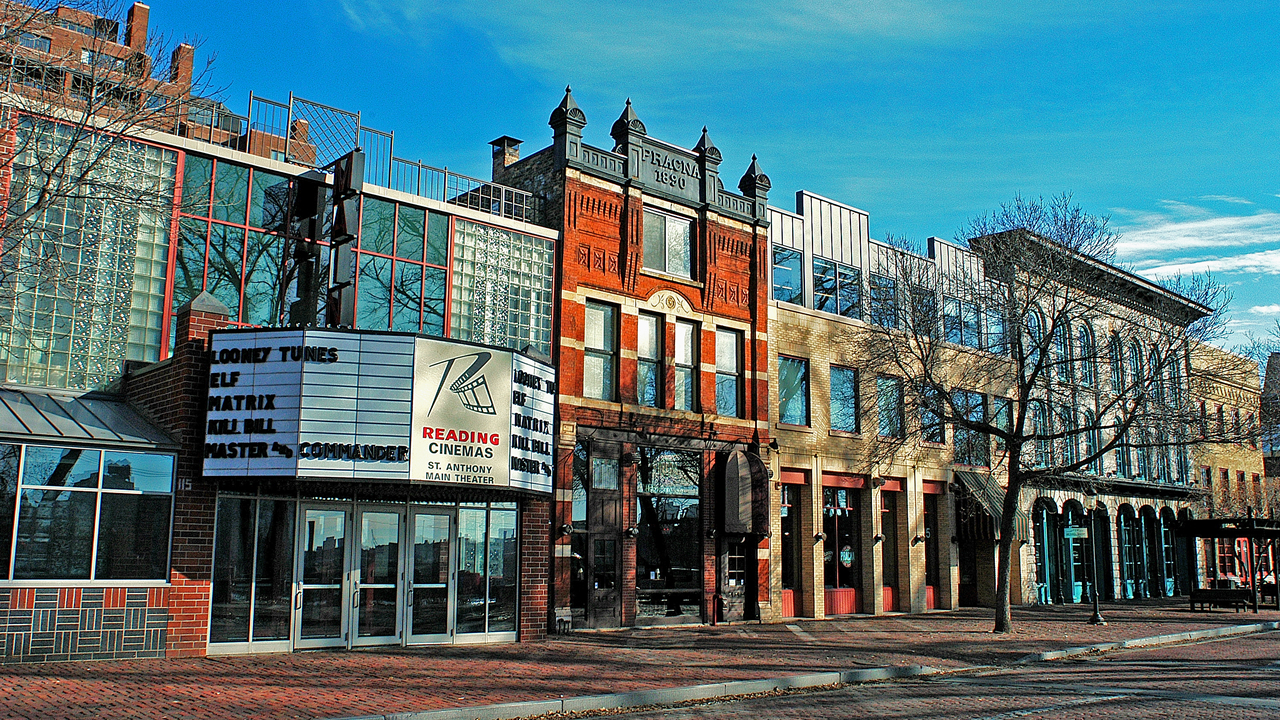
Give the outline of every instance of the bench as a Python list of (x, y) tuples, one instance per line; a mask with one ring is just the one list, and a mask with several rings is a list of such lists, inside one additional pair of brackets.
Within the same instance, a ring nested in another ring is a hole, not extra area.
[(1225, 607), (1232, 606), (1238, 612), (1246, 609), (1246, 605), (1252, 601), (1251, 591), (1247, 589), (1233, 588), (1209, 588), (1204, 589), (1193, 589), (1190, 593), (1190, 602), (1192, 611), (1206, 610), (1212, 607)]

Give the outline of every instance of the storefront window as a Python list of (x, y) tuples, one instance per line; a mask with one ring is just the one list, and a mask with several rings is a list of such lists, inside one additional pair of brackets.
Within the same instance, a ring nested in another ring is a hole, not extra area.
[(702, 455), (696, 452), (640, 447), (637, 494), (637, 540), (636, 579), (638, 612), (640, 616), (701, 617), (703, 566), (701, 540), (700, 493), (702, 473)]
[[(172, 505), (173, 457), (166, 455), (27, 445), (18, 495), (17, 526), (11, 579), (90, 580), (165, 580), (168, 575), (169, 531)], [(0, 470), (11, 477), (0, 477), (0, 485), (11, 486), (17, 446), (5, 446), (8, 459), (0, 458)], [(12, 514), (1, 525), (12, 527)], [(12, 502), (3, 512), (12, 513)]]
[(861, 586), (860, 515), (857, 500), (858, 491), (853, 489), (823, 487), (824, 514), (822, 527), (826, 537), (823, 543), (824, 549), (824, 582), (826, 588), (857, 588)]

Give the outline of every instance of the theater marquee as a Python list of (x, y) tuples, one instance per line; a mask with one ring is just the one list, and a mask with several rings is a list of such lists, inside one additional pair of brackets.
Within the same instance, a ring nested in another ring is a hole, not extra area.
[(388, 480), (495, 487), (551, 492), (555, 375), (552, 367), (515, 352), (404, 334), (309, 329), (300, 330), (215, 331), (211, 342), (204, 473), (211, 477), (261, 476)]

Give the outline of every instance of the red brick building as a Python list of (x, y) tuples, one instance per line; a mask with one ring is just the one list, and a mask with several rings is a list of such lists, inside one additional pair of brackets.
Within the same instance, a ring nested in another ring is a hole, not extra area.
[(563, 230), (557, 258), (554, 364), (559, 368), (558, 436), (551, 603), (557, 625), (594, 627), (706, 622), (754, 616), (757, 596), (767, 598), (767, 523), (763, 514), (767, 485), (757, 452), (769, 442), (767, 374), (767, 179), (754, 159), (738, 184), (741, 195), (726, 190), (720, 176), (721, 154), (704, 130), (693, 150), (651, 138), (629, 102), (611, 129), (612, 151), (584, 143), (585, 115), (568, 92), (550, 117), (554, 143), (521, 160), (518, 140), (506, 136), (494, 141), (494, 181), (542, 195), (549, 225)]

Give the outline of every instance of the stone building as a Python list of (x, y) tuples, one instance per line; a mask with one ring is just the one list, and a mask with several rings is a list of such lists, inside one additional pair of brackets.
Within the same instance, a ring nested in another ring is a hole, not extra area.
[[(770, 391), (777, 451), (770, 499), (773, 530), (771, 608), (765, 615), (819, 617), (846, 613), (917, 612), (994, 602), (998, 532), (1008, 462), (1004, 448), (990, 438), (941, 423), (913, 387), (919, 377), (873, 351), (887, 337), (874, 326), (929, 327), (938, 349), (952, 359), (935, 372), (966, 379), (945, 388), (954, 403), (967, 403), (978, 419), (1016, 416), (1020, 410), (1006, 399), (1017, 380), (999, 359), (1013, 343), (1003, 319), (956, 289), (959, 275), (972, 274), (984, 283), (982, 253), (931, 238), (922, 256), (870, 240), (866, 212), (802, 191), (793, 212), (771, 207)], [(1022, 343), (1044, 353), (1046, 374), (1025, 413), (1028, 424), (1057, 429), (1024, 450), (1034, 463), (1071, 465), (1065, 476), (1044, 478), (1023, 490), (1014, 526), (1011, 603), (1089, 602), (1096, 591), (1109, 600), (1185, 594), (1200, 581), (1205, 558), (1175, 533), (1179, 517), (1194, 517), (1210, 484), (1193, 470), (1193, 459), (1234, 453), (1232, 474), (1257, 473), (1262, 459), (1255, 446), (1220, 442), (1244, 437), (1257, 406), (1257, 386), (1234, 388), (1224, 431), (1201, 436), (1216, 441), (1197, 447), (1181, 425), (1169, 424), (1163, 443), (1150, 417), (1116, 437), (1115, 449), (1099, 452), (1125, 427), (1115, 403), (1131, 382), (1150, 382), (1164, 405), (1187, 409), (1197, 354), (1181, 340), (1166, 347), (1147, 338), (1181, 336), (1180, 329), (1210, 310), (1140, 278), (1087, 257), (1060, 253), (1065, 270), (1091, 276), (1086, 302), (1027, 310)], [(989, 241), (1045, 243), (1042, 239), (1009, 236)], [(989, 368), (985, 377), (964, 372), (968, 365)], [(1222, 378), (1219, 363), (1201, 373)], [(1097, 460), (1071, 466), (1077, 457)]]

